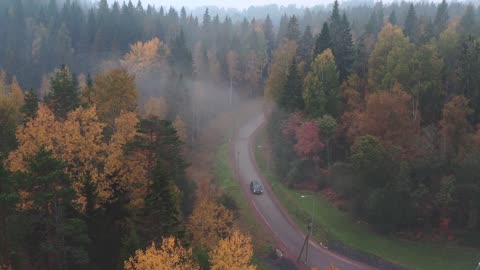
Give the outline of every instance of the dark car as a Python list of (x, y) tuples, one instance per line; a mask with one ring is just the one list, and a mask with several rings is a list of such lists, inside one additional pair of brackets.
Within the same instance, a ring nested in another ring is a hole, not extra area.
[(256, 194), (262, 194), (263, 192), (263, 187), (260, 183), (259, 181), (255, 180), (253, 180), (250, 184), (250, 188), (253, 193)]

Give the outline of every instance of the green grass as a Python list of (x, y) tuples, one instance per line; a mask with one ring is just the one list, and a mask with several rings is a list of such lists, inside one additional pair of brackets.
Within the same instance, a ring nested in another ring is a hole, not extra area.
[[(395, 263), (414, 269), (425, 270), (471, 270), (475, 269), (480, 259), (480, 251), (476, 249), (466, 248), (438, 243), (423, 243), (404, 240), (372, 232), (367, 225), (353, 221), (348, 214), (339, 210), (333, 206), (320, 194), (311, 197), (301, 198), (301, 195), (310, 195), (312, 194), (289, 189), (279, 181), (267, 164), (268, 156), (267, 151), (261, 151), (262, 148), (256, 147), (255, 156), (258, 166), (271, 185), (273, 190), (292, 218), (305, 229), (310, 220), (312, 208), (312, 198), (314, 199), (314, 226), (313, 230), (315, 239), (320, 242), (326, 239), (337, 239), (350, 246), (373, 254)], [(265, 130), (261, 130), (256, 137), (256, 145), (266, 145), (267, 140)]]

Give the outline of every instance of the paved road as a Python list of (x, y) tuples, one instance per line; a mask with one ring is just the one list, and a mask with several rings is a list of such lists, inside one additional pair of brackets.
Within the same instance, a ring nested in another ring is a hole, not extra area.
[[(266, 182), (260, 174), (254, 164), (253, 156), (249, 148), (249, 143), (253, 143), (253, 132), (264, 123), (264, 114), (259, 114), (242, 127), (238, 131), (234, 144), (235, 154), (235, 166), (244, 191), (255, 209), (260, 220), (264, 222), (271, 231), (276, 239), (282, 250), (290, 258), (296, 260), (303, 244), (305, 236), (291, 220), (287, 217), (285, 213), (279, 205), (278, 201), (274, 196)], [(309, 246), (309, 259), (307, 263), (308, 266), (317, 266), (321, 269), (325, 269), (332, 263), (342, 270), (359, 270), (374, 269), (361, 264), (347, 259), (331, 252), (310, 241)], [(251, 194), (248, 185), (252, 179), (258, 179), (264, 183), (265, 189), (264, 194), (255, 196)]]

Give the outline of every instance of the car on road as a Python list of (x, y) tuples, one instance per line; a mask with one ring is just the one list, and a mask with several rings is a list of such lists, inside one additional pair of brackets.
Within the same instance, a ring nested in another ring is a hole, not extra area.
[(263, 187), (259, 181), (257, 180), (253, 180), (253, 182), (252, 180), (250, 184), (250, 188), (252, 192), (252, 193), (257, 194), (262, 194), (263, 192)]

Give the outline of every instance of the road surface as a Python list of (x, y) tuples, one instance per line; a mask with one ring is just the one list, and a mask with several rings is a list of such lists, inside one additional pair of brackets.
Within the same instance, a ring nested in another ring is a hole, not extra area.
[[(246, 192), (247, 197), (256, 211), (259, 218), (272, 232), (282, 252), (289, 258), (295, 261), (304, 243), (305, 235), (292, 220), (288, 217), (269, 187), (268, 184), (260, 174), (257, 168), (249, 145), (253, 142), (254, 138), (253, 134), (264, 122), (264, 115), (260, 114), (252, 118), (245, 125), (239, 128), (234, 141), (234, 159), (236, 171), (243, 191)], [(311, 241), (309, 243), (309, 254), (307, 264), (308, 268), (314, 265), (322, 269), (326, 269), (332, 263), (342, 270), (367, 270), (375, 269), (360, 263), (355, 262), (333, 253)], [(252, 195), (249, 189), (249, 184), (252, 179), (259, 179), (265, 187), (263, 195)], [(305, 260), (303, 255), (301, 261)]]

